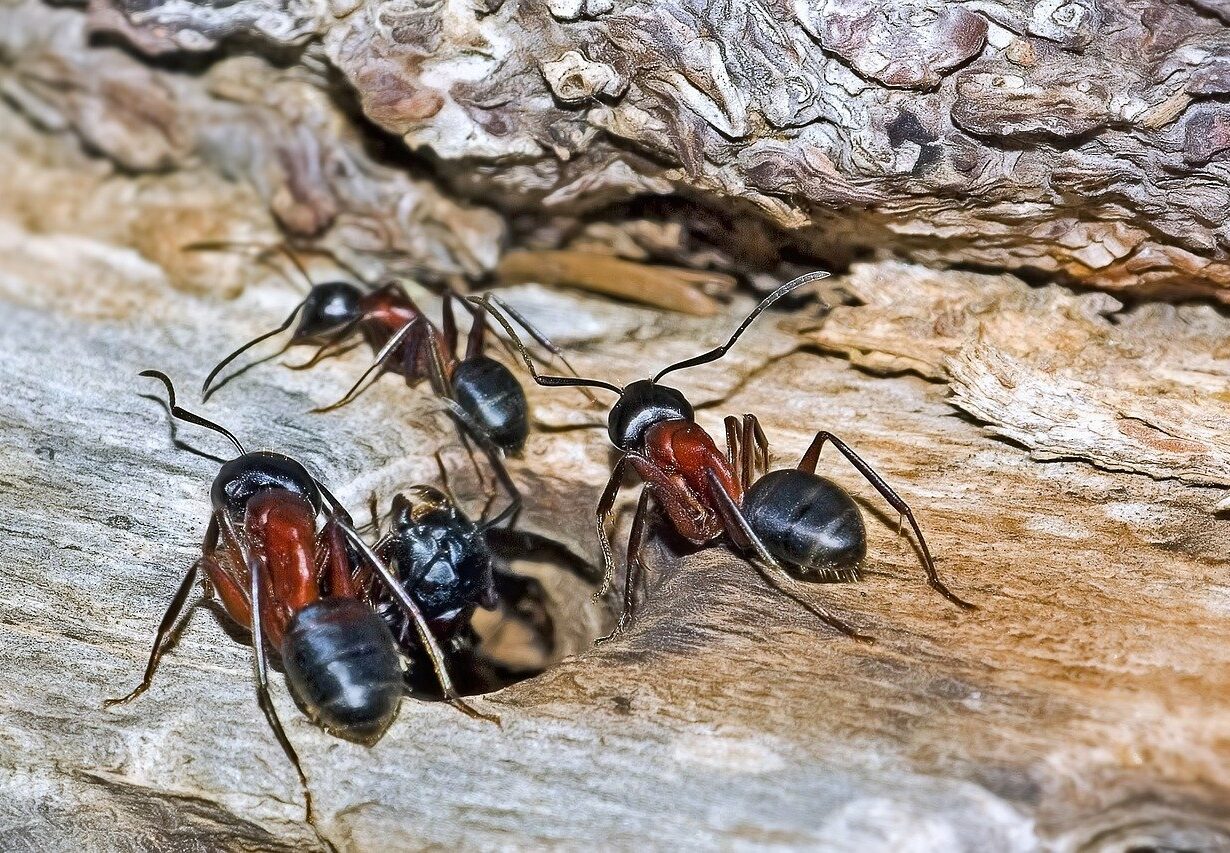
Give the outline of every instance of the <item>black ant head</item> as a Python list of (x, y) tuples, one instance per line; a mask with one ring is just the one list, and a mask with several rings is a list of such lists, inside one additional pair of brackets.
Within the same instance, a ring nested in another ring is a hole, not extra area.
[(608, 419), (608, 430), (611, 441), (621, 450), (632, 451), (642, 448), (646, 432), (653, 424), (673, 420), (693, 421), (694, 409), (680, 390), (647, 379), (633, 382), (624, 388), (619, 399), (611, 409)]
[(291, 340), (298, 342), (328, 335), (356, 322), (361, 316), (362, 291), (351, 283), (339, 281), (313, 285), (302, 305), (300, 320)]
[(215, 478), (211, 490), (211, 500), (215, 510), (224, 508), (233, 515), (238, 516), (242, 514), (249, 500), (257, 494), (272, 489), (282, 489), (298, 495), (307, 500), (317, 513), (322, 508), (322, 497), (316, 481), (301, 463), (285, 455), (270, 451), (257, 451), (245, 453), (223, 465)]
[(418, 485), (394, 496), (392, 504), (392, 522), (395, 530), (402, 530), (426, 523), (452, 520), (461, 516), (461, 512), (447, 496), (436, 488), (425, 485)]
[(322, 488), (301, 463), (285, 455), (270, 451), (248, 452), (236, 436), (224, 427), (206, 418), (178, 406), (173, 383), (167, 375), (157, 370), (144, 370), (139, 375), (157, 379), (165, 386), (168, 396), (168, 406), (172, 418), (209, 429), (226, 437), (241, 455), (222, 465), (211, 487), (211, 501), (215, 510), (226, 509), (231, 515), (238, 516), (243, 513), (249, 500), (258, 493), (272, 489), (281, 489), (304, 497), (318, 514), (322, 507)]

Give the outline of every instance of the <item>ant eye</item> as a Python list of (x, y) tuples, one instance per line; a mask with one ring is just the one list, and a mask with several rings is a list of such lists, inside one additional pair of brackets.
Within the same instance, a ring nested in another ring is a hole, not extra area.
[(358, 319), (360, 312), (361, 291), (355, 286), (346, 282), (332, 282), (314, 286), (305, 300), (300, 321), (294, 335), (295, 340), (300, 341), (337, 331)]
[(284, 455), (267, 451), (259, 451), (245, 454), (224, 464), (215, 479), (211, 491), (211, 499), (215, 509), (224, 509), (235, 515), (242, 513), (250, 499), (258, 493), (272, 489), (286, 490), (306, 498), (316, 511), (321, 510), (322, 500), (315, 480), (301, 463)]

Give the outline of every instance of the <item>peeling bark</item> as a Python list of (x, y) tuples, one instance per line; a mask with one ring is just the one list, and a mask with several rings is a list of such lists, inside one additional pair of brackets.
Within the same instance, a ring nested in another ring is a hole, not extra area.
[(931, 272), (899, 263), (857, 265), (840, 284), (860, 304), (837, 307), (819, 324), (801, 324), (808, 338), (823, 349), (844, 354), (861, 367), (881, 373), (911, 372), (950, 384), (954, 405), (989, 425), (989, 429), (1029, 448), (1038, 459), (1082, 458), (1109, 470), (1131, 471), (1198, 484), (1230, 487), (1230, 408), (1230, 356), (1225, 317), (1211, 307), (1145, 305), (1126, 312), (1120, 302), (1104, 294), (1074, 294), (1059, 287), (1033, 288), (1011, 277)]
[[(248, 1), (227, 5), (93, 0), (86, 11), (6, 0), (0, 48), (7, 98), (50, 127), (71, 129), (129, 170), (167, 169), (198, 158), (253, 185), (286, 231), (363, 254), (378, 268), (392, 251), (428, 273), (476, 275), (493, 267), (506, 236), (524, 249), (567, 249), (595, 216), (623, 226), (663, 220), (684, 225), (675, 247), (659, 246), (654, 261), (781, 277), (780, 252), (839, 266), (867, 251), (908, 255), (923, 262), (1028, 271), (1139, 297), (1230, 299), (1226, 214), (1230, 201), (1225, 159), (1230, 143), (1220, 102), (1230, 90), (1230, 42), (1225, 23), (1205, 6), (1143, 0), (876, 4), (863, 0), (729, 3), (529, 2), (379, 4)], [(415, 180), (357, 147), (369, 121), (393, 136), (378, 145), (430, 168)], [(103, 43), (84, 48), (90, 31), (164, 62), (153, 67)], [(195, 57), (203, 74), (169, 73), (168, 57)], [(440, 186), (473, 199), (462, 209), (438, 195)], [(277, 65), (235, 55), (241, 48), (267, 54)]]

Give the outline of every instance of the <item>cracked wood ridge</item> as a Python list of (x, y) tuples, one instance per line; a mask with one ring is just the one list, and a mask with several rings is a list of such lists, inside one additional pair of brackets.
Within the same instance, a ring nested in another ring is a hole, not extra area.
[[(982, 609), (961, 613), (926, 588), (913, 548), (864, 482), (827, 453), (821, 470), (855, 492), (867, 514), (870, 551), (862, 582), (800, 589), (880, 641), (867, 648), (831, 635), (723, 549), (681, 554), (670, 537), (652, 536), (650, 596), (636, 628), (616, 644), (588, 647), (610, 624), (583, 581), (524, 560), (513, 567), (541, 578), (559, 630), (560, 662), (544, 675), (477, 701), (503, 718), (502, 730), (437, 705), (407, 701), (388, 735), (371, 751), (326, 736), (302, 718), (279, 681), (276, 700), (310, 778), (325, 835), (342, 850), (535, 848), (1099, 851), (1230, 849), (1230, 523), (1218, 511), (1230, 486), (1230, 318), (1211, 305), (1138, 301), (1199, 295), (1228, 302), (1224, 107), (1230, 46), (1221, 4), (1142, 2), (641, 2), (582, 0), (375, 3), (248, 0), (223, 4), (0, 1), (0, 381), (0, 487), (6, 543), (0, 602), (0, 849), (310, 849), (296, 782), (254, 703), (248, 652), (200, 608), (146, 696), (106, 712), (99, 703), (133, 685), (162, 608), (199, 548), (215, 464), (174, 448), (163, 412), (134, 374), (157, 366), (190, 392), (220, 354), (286, 316), (299, 293), (249, 254), (182, 252), (187, 242), (292, 238), (333, 249), (367, 276), (396, 272), (425, 283), (502, 278), (505, 298), (570, 352), (579, 372), (624, 382), (718, 342), (753, 302), (732, 294), (735, 276), (764, 287), (825, 261), (839, 273), (823, 285), (828, 312), (804, 305), (764, 318), (721, 364), (678, 374), (704, 425), (719, 435), (723, 414), (758, 413), (782, 466), (794, 463), (817, 429), (833, 430), (872, 462), (915, 508), (945, 580)], [(263, 364), (204, 407), (249, 443), (301, 457), (353, 509), (436, 477), (436, 447), (464, 489), (468, 464), (428, 397), (387, 378), (340, 412), (307, 415), (346, 389), (367, 362), (359, 351), (301, 373)], [(610, 468), (601, 415), (575, 391), (529, 388), (535, 429), (512, 473), (530, 499), (523, 525), (593, 559), (591, 512)], [(688, 316), (555, 287), (606, 283), (666, 280), (654, 298)], [(1093, 286), (1084, 292), (1029, 284), (1041, 273)], [(181, 427), (179, 440), (222, 454), (214, 437)], [(337, 272), (326, 256), (306, 257), (315, 277)], [(942, 267), (1015, 269), (1022, 277)]]

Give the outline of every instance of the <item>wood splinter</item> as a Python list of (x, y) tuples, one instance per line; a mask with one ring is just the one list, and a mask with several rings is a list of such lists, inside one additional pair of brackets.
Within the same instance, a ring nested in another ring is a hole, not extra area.
[(734, 277), (722, 273), (661, 265), (650, 265), (595, 253), (569, 250), (541, 251), (520, 250), (505, 253), (496, 269), (497, 277), (509, 284), (532, 282), (551, 285), (575, 287), (664, 309), (700, 316), (714, 316), (719, 310), (718, 297), (732, 292), (737, 283)]

